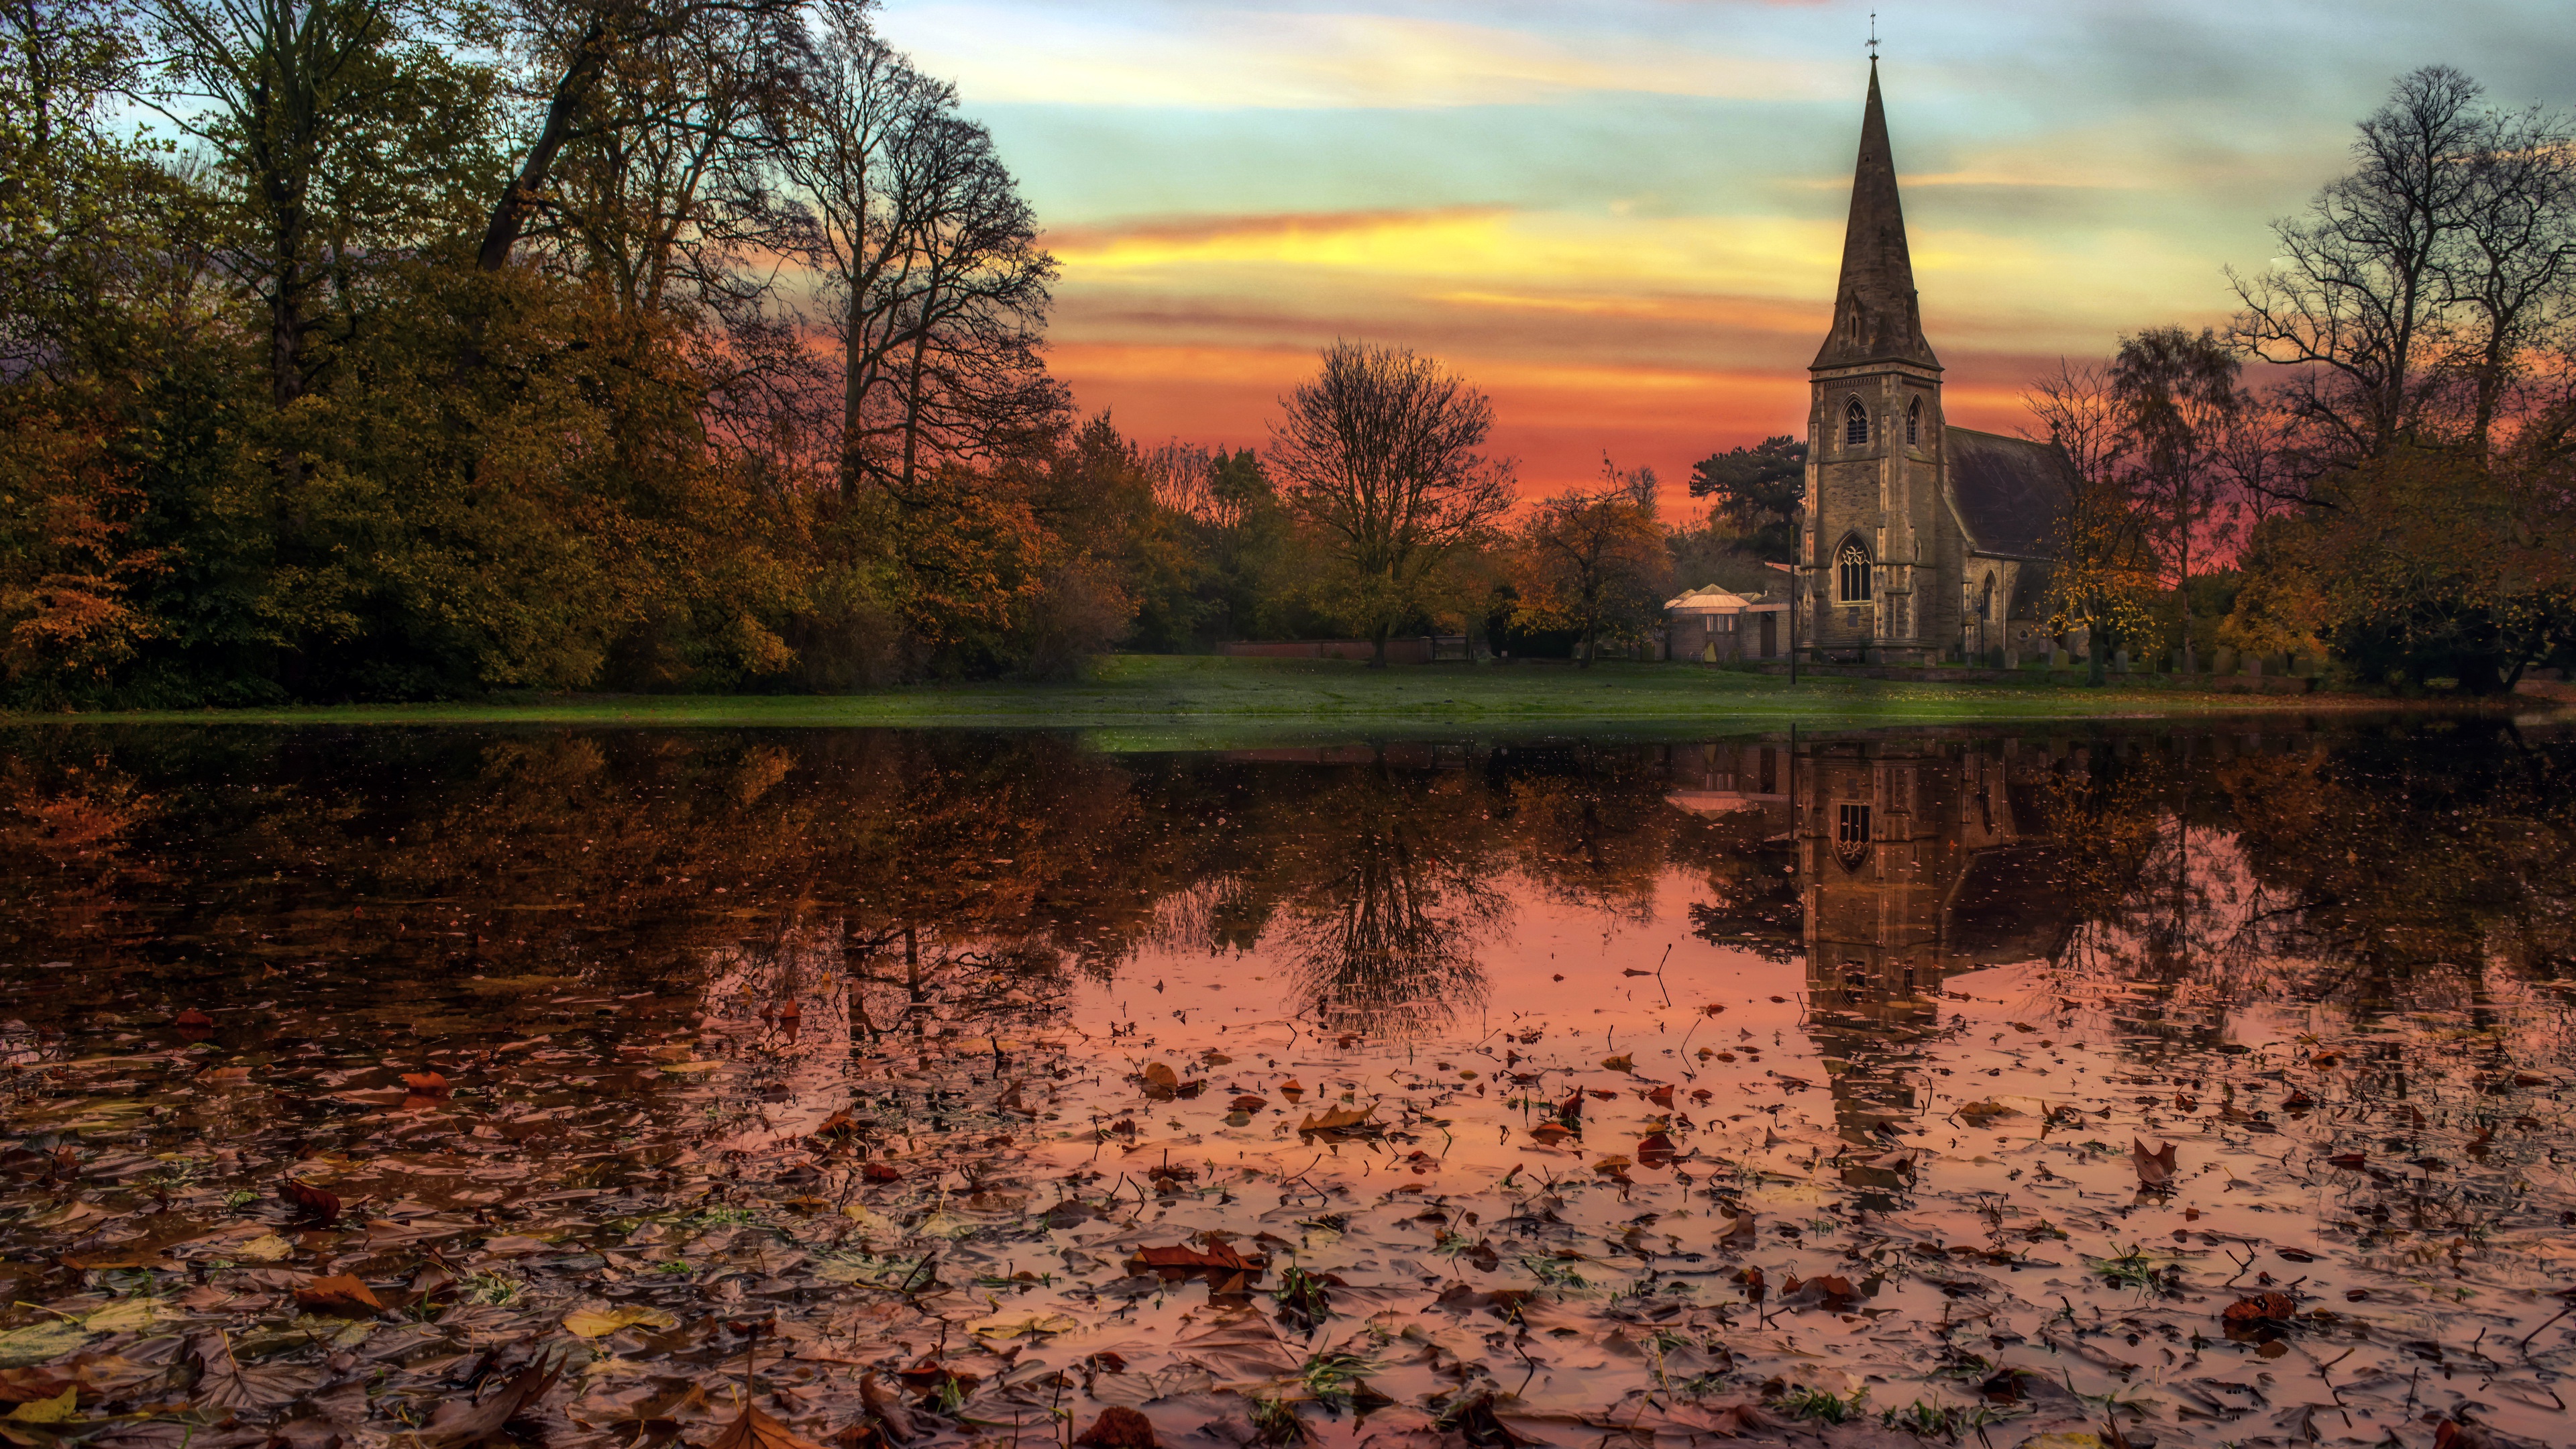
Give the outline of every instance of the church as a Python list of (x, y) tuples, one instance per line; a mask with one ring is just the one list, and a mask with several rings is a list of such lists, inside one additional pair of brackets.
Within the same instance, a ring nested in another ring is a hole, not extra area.
[(1792, 608), (1797, 651), (1830, 660), (1876, 664), (2013, 663), (2052, 646), (2043, 608), (2057, 519), (2072, 494), (2070, 463), (2056, 446), (1953, 426), (1944, 422), (1941, 365), (1922, 328), (1875, 59), (1872, 61), (1832, 326), (1813, 362), (1803, 516)]

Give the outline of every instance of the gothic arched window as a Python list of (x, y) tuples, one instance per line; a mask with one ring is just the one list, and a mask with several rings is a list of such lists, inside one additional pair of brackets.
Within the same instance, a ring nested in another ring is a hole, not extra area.
[(1838, 860), (1848, 869), (1857, 869), (1868, 857), (1872, 841), (1871, 806), (1866, 803), (1849, 802), (1837, 804), (1834, 846)]
[(1919, 443), (1919, 439), (1922, 409), (1919, 398), (1909, 405), (1906, 423), (1906, 441), (1909, 446)]
[(1857, 539), (1847, 539), (1837, 553), (1838, 597), (1843, 603), (1862, 603), (1872, 599), (1871, 559), (1867, 550)]
[(1869, 419), (1867, 410), (1858, 397), (1848, 399), (1845, 411), (1845, 438), (1847, 445), (1865, 445), (1869, 440)]
[(1991, 622), (1993, 601), (1994, 583), (1993, 577), (1989, 574), (1983, 582), (1976, 609), (1976, 618), (1981, 624)]

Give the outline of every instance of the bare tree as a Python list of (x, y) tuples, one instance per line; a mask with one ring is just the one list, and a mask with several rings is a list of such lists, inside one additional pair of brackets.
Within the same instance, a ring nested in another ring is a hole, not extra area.
[(1384, 665), (1386, 639), (1399, 620), (1422, 607), (1433, 576), (1453, 554), (1487, 537), (1514, 502), (1512, 464), (1479, 453), (1492, 427), (1491, 399), (1435, 360), (1404, 349), (1344, 341), (1323, 350), (1320, 374), (1281, 401), (1285, 415), (1272, 427), (1269, 458), (1292, 508), (1318, 534), (1340, 569), (1347, 615), (1365, 626), (1374, 645), (1373, 666)]
[(684, 34), (710, 17), (734, 16), (760, 35), (772, 65), (787, 58), (781, 50), (794, 42), (795, 0), (519, 0), (503, 13), (522, 64), (533, 78), (525, 93), (535, 122), (510, 176), (491, 205), (477, 253), (479, 269), (495, 273), (508, 265), (515, 248), (546, 210), (558, 162), (569, 146), (634, 119), (598, 109), (594, 99), (619, 59), (637, 48)]
[(790, 189), (812, 215), (808, 252), (822, 275), (842, 368), (840, 474), (845, 491), (870, 480), (911, 497), (924, 470), (950, 460), (989, 458), (1009, 451), (1056, 427), (1065, 406), (1063, 390), (1046, 375), (1039, 352), (1056, 263), (1036, 242), (1035, 220), (983, 128), (959, 116), (954, 87), (921, 74), (873, 33), (865, 0), (822, 0), (814, 9), (814, 66), (784, 124), (778, 155)]
[(2428, 66), (2400, 78), (2388, 102), (2361, 123), (2351, 173), (2323, 187), (2305, 215), (2273, 223), (2281, 257), (2258, 277), (2229, 274), (2242, 304), (2230, 340), (2253, 356), (2302, 369), (2287, 387), (2302, 422), (2311, 430), (2312, 470), (2381, 455), (2400, 442), (2465, 445), (2483, 454), (2523, 367), (2542, 341), (2568, 324), (2576, 294), (2576, 152), (2564, 120), (2535, 110), (2506, 115), (2480, 105), (2482, 87), (2451, 67)]

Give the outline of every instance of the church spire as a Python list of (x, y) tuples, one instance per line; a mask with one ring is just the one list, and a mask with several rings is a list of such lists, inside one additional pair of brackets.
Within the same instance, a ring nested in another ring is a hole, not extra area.
[(1811, 366), (1820, 370), (1895, 360), (1937, 369), (1940, 365), (1923, 334), (1874, 58), (1872, 63), (1832, 329)]

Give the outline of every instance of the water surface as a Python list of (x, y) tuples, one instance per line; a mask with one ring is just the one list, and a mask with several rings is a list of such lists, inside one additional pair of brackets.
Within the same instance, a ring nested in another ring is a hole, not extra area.
[(750, 1402), (807, 1439), (1055, 1440), (1132, 1406), (1171, 1444), (1297, 1439), (1493, 1445), (1761, 1439), (2018, 1443), (2054, 1431), (2133, 1443), (2431, 1443), (2444, 1431), (2562, 1443), (2573, 1361), (2568, 998), (2576, 973), (2576, 741), (2488, 721), (2319, 726), (2278, 719), (2142, 729), (1622, 742), (1420, 743), (1118, 757), (1032, 734), (101, 728), (13, 732), (1, 781), (0, 1046), (6, 1046), (3, 1393), (75, 1406), (12, 1437), (298, 1444), (505, 1431), (530, 1444), (712, 1438)]

